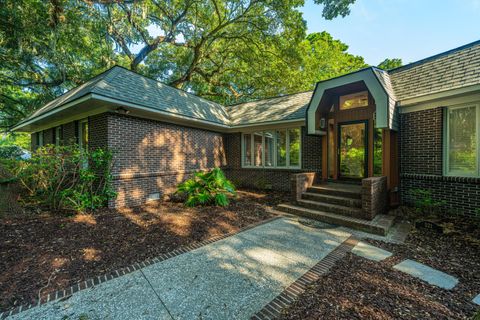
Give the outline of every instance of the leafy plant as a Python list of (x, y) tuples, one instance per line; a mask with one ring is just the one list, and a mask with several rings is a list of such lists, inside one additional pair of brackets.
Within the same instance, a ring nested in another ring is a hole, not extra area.
[(28, 203), (44, 205), (53, 210), (64, 209), (74, 209), (78, 211), (93, 210), (107, 204), (108, 200), (116, 196), (111, 186), (112, 177), (111, 173), (112, 161), (113, 156), (111, 151), (101, 149), (91, 150), (83, 150), (76, 146), (58, 146), (48, 145), (38, 149), (29, 160), (19, 160), (6, 163), (11, 172), (18, 180), (20, 184), (26, 192), (24, 199)]
[(415, 199), (414, 204), (417, 212), (424, 214), (430, 214), (434, 213), (441, 207), (446, 204), (446, 201), (441, 200), (441, 201), (434, 199), (430, 190), (422, 189), (413, 189), (409, 191), (411, 196)]
[(23, 156), (25, 152), (21, 147), (13, 145), (0, 145), (0, 158), (5, 159), (19, 159)]
[(186, 197), (185, 205), (191, 207), (202, 205), (210, 205), (227, 206), (229, 203), (228, 195), (236, 195), (235, 188), (233, 184), (226, 178), (223, 172), (220, 168), (215, 168), (208, 172), (196, 172), (193, 178), (189, 179), (178, 185), (176, 193), (184, 194)]

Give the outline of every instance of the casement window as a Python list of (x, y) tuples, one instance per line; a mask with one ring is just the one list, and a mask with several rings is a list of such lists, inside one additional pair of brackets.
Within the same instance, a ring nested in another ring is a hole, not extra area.
[(88, 125), (88, 119), (83, 119), (78, 122), (78, 143), (80, 147), (81, 148), (86, 150), (88, 147), (89, 136)]
[(368, 91), (361, 91), (363, 92), (359, 92), (351, 94), (340, 96), (339, 101), (339, 106), (340, 110), (347, 110), (362, 107), (367, 107), (369, 102), (368, 99)]
[(480, 150), (479, 146), (480, 136), (480, 104), (474, 104), (470, 105), (460, 106), (446, 108), (445, 116), (444, 137), (445, 144), (444, 149), (444, 174), (450, 176), (480, 177)]
[(60, 146), (61, 145), (62, 137), (62, 126), (56, 126), (54, 130), (54, 141), (56, 146)]
[(44, 131), (40, 131), (38, 132), (37, 133), (37, 143), (38, 147), (40, 147), (44, 146)]
[(242, 167), (248, 167), (277, 168), (300, 168), (301, 154), (301, 132), (300, 128), (288, 128), (284, 129), (268, 130), (242, 134)]

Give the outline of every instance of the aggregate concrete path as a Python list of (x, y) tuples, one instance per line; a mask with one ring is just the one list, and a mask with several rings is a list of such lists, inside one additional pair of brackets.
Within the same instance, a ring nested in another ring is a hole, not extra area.
[(145, 268), (73, 294), (69, 299), (51, 302), (25, 311), (11, 317), (11, 319), (248, 319), (350, 236), (348, 232), (335, 228), (317, 229), (299, 224), (295, 218), (283, 217), (197, 249), (149, 266)]

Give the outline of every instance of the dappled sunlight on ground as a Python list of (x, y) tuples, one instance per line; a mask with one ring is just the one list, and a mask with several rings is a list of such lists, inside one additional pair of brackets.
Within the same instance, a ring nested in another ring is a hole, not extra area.
[(95, 218), (93, 215), (89, 214), (76, 214), (72, 220), (77, 223), (84, 223), (88, 225), (94, 225), (97, 223)]
[(99, 261), (101, 258), (101, 251), (94, 248), (85, 248), (82, 250), (83, 254), (83, 259), (86, 261)]

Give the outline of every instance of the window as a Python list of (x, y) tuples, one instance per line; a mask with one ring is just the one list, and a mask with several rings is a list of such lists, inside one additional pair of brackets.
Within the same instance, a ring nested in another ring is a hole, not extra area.
[(267, 167), (290, 168), (300, 168), (301, 133), (300, 128), (285, 129), (266, 131), (262, 131), (251, 133), (242, 134), (242, 163), (244, 167)]
[(364, 91), (360, 92), (357, 92), (357, 93), (340, 96), (339, 102), (340, 110), (347, 110), (356, 108), (360, 107), (364, 107), (368, 106), (368, 91)]
[(60, 146), (62, 138), (62, 128), (63, 127), (60, 126), (56, 127), (54, 132), (55, 136), (55, 144), (56, 146)]
[(373, 131), (374, 145), (373, 156), (374, 154), (373, 161), (374, 161), (373, 166), (373, 171), (374, 176), (382, 176), (383, 151), (383, 129), (379, 128), (374, 128)]
[(89, 136), (88, 131), (88, 120), (86, 119), (79, 121), (78, 130), (78, 142), (80, 147), (86, 150), (88, 147), (88, 140)]
[(43, 131), (39, 131), (38, 133), (37, 131), (37, 137), (38, 147), (40, 147), (44, 146), (44, 133)]
[(480, 139), (480, 110), (478, 105), (455, 107), (448, 108), (446, 113), (445, 138), (446, 143), (444, 160), (445, 168), (445, 174), (453, 176), (480, 176), (479, 167), (479, 148), (478, 143)]

